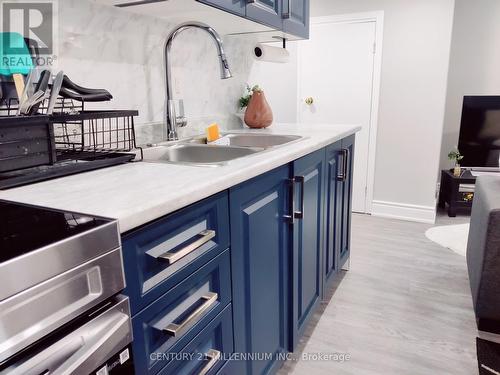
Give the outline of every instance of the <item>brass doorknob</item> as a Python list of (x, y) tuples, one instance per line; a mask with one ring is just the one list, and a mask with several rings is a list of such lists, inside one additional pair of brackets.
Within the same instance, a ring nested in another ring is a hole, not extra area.
[(314, 99), (313, 97), (309, 97), (305, 99), (305, 103), (308, 105), (312, 105), (314, 103)]

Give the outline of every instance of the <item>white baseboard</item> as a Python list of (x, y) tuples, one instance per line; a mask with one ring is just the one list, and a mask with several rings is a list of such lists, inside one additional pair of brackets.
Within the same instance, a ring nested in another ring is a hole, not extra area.
[(409, 204), (405, 204), (393, 202), (379, 201), (373, 200), (372, 213), (373, 216), (397, 219), (425, 223), (434, 224), (436, 219), (436, 210), (435, 206), (422, 206)]

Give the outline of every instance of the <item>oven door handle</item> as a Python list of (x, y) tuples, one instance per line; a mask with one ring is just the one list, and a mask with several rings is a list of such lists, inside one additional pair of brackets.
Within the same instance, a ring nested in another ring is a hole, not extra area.
[(108, 358), (101, 359), (102, 353), (106, 353), (113, 354), (124, 346), (120, 347), (123, 338), (130, 334), (130, 317), (122, 313), (117, 313), (113, 316), (108, 318), (106, 322), (103, 322), (102, 329), (92, 332), (88, 332), (88, 336), (81, 335), (82, 345), (70, 358), (50, 374), (53, 375), (62, 375), (85, 374), (89, 373)]
[(126, 347), (132, 340), (132, 331), (127, 298), (118, 297), (122, 301), (77, 329), (71, 332), (50, 346), (20, 362), (0, 372), (0, 375), (6, 374), (13, 375), (38, 374), (47, 372), (53, 375), (70, 375), (89, 374), (113, 355)]

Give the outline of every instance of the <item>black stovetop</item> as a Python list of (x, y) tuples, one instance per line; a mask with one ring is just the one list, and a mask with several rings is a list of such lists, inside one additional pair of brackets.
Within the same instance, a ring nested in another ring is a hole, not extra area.
[(109, 222), (109, 220), (75, 213), (67, 212), (0, 200), (0, 263), (22, 255), (97, 227)]

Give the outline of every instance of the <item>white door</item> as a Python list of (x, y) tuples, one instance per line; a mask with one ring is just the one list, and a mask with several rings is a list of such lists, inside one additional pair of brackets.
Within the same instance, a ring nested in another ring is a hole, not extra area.
[[(356, 148), (354, 164), (353, 207), (354, 212), (366, 213), (370, 210), (371, 198), (366, 197), (370, 189), (368, 175), (370, 152), (370, 131), (372, 115), (372, 98), (374, 90), (375, 48), (377, 25), (375, 21), (352, 22), (330, 22), (311, 25), (310, 40), (302, 42), (299, 47), (299, 120), (304, 123), (353, 124), (362, 126), (362, 130), (356, 135)], [(307, 99), (313, 98), (312, 105)]]

